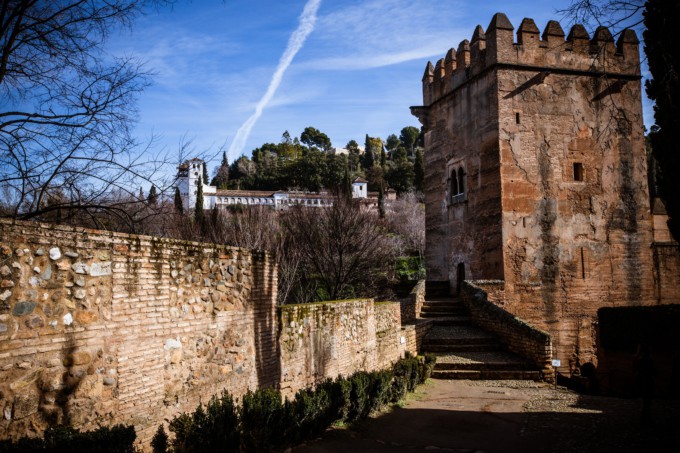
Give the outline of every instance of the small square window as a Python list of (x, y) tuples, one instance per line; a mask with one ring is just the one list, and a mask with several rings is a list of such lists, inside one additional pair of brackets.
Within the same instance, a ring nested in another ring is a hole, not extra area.
[(579, 162), (574, 162), (573, 166), (574, 176), (574, 181), (584, 181), (584, 171), (583, 164)]

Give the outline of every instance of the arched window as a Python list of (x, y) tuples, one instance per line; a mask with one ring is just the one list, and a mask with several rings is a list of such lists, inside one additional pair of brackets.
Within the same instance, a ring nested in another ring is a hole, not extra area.
[(464, 178), (465, 175), (463, 167), (458, 168), (458, 193), (461, 194), (465, 193), (465, 189)]

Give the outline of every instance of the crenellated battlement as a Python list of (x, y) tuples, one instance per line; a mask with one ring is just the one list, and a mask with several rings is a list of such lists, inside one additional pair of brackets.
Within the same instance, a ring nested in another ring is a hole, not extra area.
[(524, 18), (517, 30), (515, 41), (514, 27), (504, 13), (496, 13), (485, 31), (479, 24), (474, 30), (471, 39), (461, 41), (457, 48), (451, 48), (434, 66), (428, 61), (423, 78), (423, 100), (426, 107), (489, 69), (503, 67), (519, 70), (533, 70), (542, 72), (573, 73), (577, 74), (629, 79), (640, 78), (639, 41), (634, 31), (626, 28), (616, 42), (607, 27), (598, 27), (591, 38), (583, 25), (575, 24), (566, 35), (558, 20), (549, 20), (542, 33), (532, 18)]

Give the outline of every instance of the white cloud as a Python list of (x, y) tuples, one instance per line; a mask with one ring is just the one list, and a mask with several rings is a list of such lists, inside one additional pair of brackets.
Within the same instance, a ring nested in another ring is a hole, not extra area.
[[(316, 38), (318, 51), (302, 64), (303, 68), (325, 70), (352, 70), (376, 68), (424, 58), (445, 53), (448, 48), (457, 46), (458, 42), (454, 38), (455, 22), (460, 16), (461, 7), (459, 1), (436, 2), (407, 0), (371, 0), (361, 2), (332, 11), (320, 18)], [(460, 39), (469, 38), (473, 28), (466, 26), (462, 31)]]

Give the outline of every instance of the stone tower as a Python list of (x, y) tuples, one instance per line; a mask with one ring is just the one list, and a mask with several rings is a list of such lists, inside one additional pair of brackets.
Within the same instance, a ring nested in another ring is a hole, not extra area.
[[(199, 176), (202, 180), (204, 160), (198, 158), (194, 158), (184, 162), (178, 166), (177, 178), (176, 183), (181, 195), (184, 207), (187, 209), (194, 209), (196, 203), (197, 191)], [(202, 181), (204, 197), (204, 209), (210, 209), (213, 205), (212, 198), (206, 195), (214, 194), (216, 189), (214, 186), (209, 186), (206, 181)]]
[(650, 212), (642, 116), (638, 40), (633, 30), (623, 31), (616, 44), (607, 28), (598, 28), (591, 39), (582, 25), (575, 25), (566, 36), (558, 21), (550, 21), (541, 34), (532, 19), (523, 19), (514, 40), (514, 28), (506, 16), (498, 12), (485, 31), (478, 25), (470, 41), (464, 40), (434, 65), (428, 62), (423, 79), (423, 105), (411, 109), (423, 125), (425, 140), (426, 260), (428, 280), (446, 282), (453, 292), (463, 279), (504, 279), (504, 296), (497, 303), (510, 312), (552, 333), (556, 357), (572, 369), (595, 359), (595, 320), (598, 307), (654, 303), (652, 218)]

